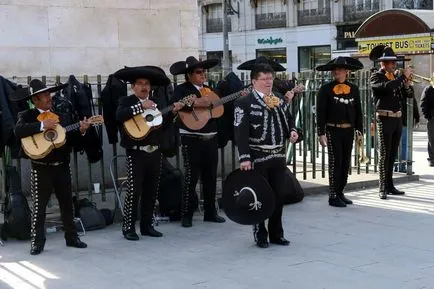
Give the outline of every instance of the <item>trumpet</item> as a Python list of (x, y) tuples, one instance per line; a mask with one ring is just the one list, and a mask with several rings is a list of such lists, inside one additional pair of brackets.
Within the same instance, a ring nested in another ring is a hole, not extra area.
[(365, 164), (369, 162), (370, 160), (367, 156), (366, 158), (364, 147), (364, 137), (362, 133), (360, 131), (356, 130), (356, 141), (357, 145), (358, 157), (359, 164)]
[[(428, 77), (422, 76), (418, 74), (414, 73), (412, 73), (409, 79), (411, 81), (415, 83), (422, 83), (420, 82), (425, 81), (429, 82), (434, 88), (434, 77)], [(399, 69), (398, 72), (399, 75), (402, 75), (403, 73), (403, 69)], [(414, 67), (412, 66), (408, 66), (412, 68)]]

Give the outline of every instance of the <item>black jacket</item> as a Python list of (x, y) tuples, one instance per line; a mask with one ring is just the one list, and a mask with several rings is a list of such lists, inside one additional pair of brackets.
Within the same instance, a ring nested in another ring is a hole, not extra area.
[[(194, 94), (199, 98), (201, 97), (201, 94), (191, 82), (186, 82), (184, 83), (179, 85), (175, 87), (174, 92), (174, 97), (173, 95), (172, 103), (179, 101), (185, 97), (189, 95)], [(210, 119), (206, 125), (201, 129), (197, 131), (193, 131), (191, 130), (183, 124), (181, 120), (178, 120), (178, 123), (179, 127), (187, 131), (189, 131), (201, 133), (205, 133), (216, 132), (218, 131), (216, 119)], [(206, 87), (211, 88), (209, 87), (204, 85), (204, 87)], [(183, 108), (186, 109), (188, 108)]]
[(386, 77), (385, 70), (380, 69), (379, 71), (374, 72), (371, 76), (370, 81), (373, 92), (375, 104), (377, 110), (390, 110), (394, 112), (402, 111), (403, 107), (403, 101), (406, 101), (406, 97), (412, 97), (410, 90), (405, 88), (403, 84), (405, 78), (403, 75), (398, 77), (394, 80), (390, 80)]
[(234, 135), (239, 154), (239, 162), (252, 161), (250, 154), (250, 145), (279, 145), (283, 146), (288, 138), (291, 130), (295, 131), (294, 120), (289, 110), (289, 105), (282, 100), (280, 106), (270, 109), (255, 91), (246, 96), (238, 98), (235, 102), (234, 107)]
[(425, 88), (422, 93), (421, 98), (421, 107), (422, 113), (427, 120), (430, 120), (434, 115), (434, 88), (430, 85)]
[[(419, 123), (420, 119), (420, 116), (417, 102), (415, 97), (414, 96), (414, 90), (412, 86), (410, 86), (408, 90), (407, 89), (408, 95), (412, 98), (413, 106), (413, 119), (414, 123)], [(405, 98), (402, 103), (402, 116), (403, 126), (407, 126), (407, 101)]]
[(362, 132), (363, 132), (362, 112), (361, 107), (359, 88), (355, 85), (346, 81), (342, 84), (349, 86), (350, 90), (349, 94), (336, 94), (333, 92), (333, 88), (340, 83), (332, 81), (323, 85), (319, 90), (317, 96), (317, 107), (316, 105), (317, 121), (318, 135), (324, 135), (326, 131), (326, 124), (329, 123), (338, 124), (347, 123), (351, 123), (353, 128)]
[[(40, 113), (36, 108), (24, 111), (18, 114), (18, 121), (15, 127), (15, 134), (19, 139), (27, 137), (41, 132), (41, 123), (36, 119)], [(80, 134), (79, 130), (74, 130), (76, 131), (71, 131), (66, 134), (67, 143), (61, 147), (53, 149), (47, 156), (42, 159), (36, 160), (39, 162), (70, 162), (70, 154), (72, 150), (72, 145), (80, 141)], [(66, 117), (66, 116), (56, 112), (53, 112), (60, 116), (60, 123), (63, 127), (72, 124), (65, 120), (70, 119)], [(21, 148), (20, 153), (21, 158), (29, 158)]]
[(144, 139), (140, 140), (135, 140), (131, 138), (125, 130), (123, 123), (131, 118), (136, 115), (144, 112), (139, 99), (134, 94), (129, 96), (121, 98), (119, 101), (119, 105), (116, 112), (116, 118), (119, 123), (121, 140), (120, 145), (126, 149), (130, 149), (135, 146), (156, 145), (160, 145), (162, 137), (162, 131), (161, 127), (155, 129), (150, 132)]

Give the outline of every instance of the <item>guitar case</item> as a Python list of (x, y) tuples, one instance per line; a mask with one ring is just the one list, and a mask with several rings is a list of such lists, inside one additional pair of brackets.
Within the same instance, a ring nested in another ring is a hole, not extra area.
[(8, 236), (20, 240), (26, 240), (30, 239), (31, 225), (31, 212), (26, 198), (23, 194), (21, 188), (21, 181), (15, 167), (9, 166), (6, 168), (7, 180), (7, 191), (5, 201), (4, 220), (4, 224), (1, 230), (1, 240), (7, 240)]

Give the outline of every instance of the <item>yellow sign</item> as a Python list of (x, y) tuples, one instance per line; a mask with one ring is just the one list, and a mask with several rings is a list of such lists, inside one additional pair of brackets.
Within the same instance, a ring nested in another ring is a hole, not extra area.
[(431, 51), (431, 36), (422, 36), (424, 37), (400, 38), (391, 39), (369, 40), (364, 40), (358, 41), (358, 49), (360, 54), (369, 54), (372, 49), (376, 46), (381, 44), (392, 47), (395, 53), (403, 53), (422, 52), (426, 52)]

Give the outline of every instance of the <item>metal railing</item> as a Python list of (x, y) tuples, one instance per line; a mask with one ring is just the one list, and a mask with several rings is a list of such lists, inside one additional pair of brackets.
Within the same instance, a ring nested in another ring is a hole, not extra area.
[(354, 4), (344, 5), (344, 13), (343, 17), (345, 22), (358, 21), (364, 20), (379, 11), (379, 2), (380, 1), (377, 0), (373, 1), (365, 1), (365, 3), (360, 2), (358, 5)]
[(273, 13), (255, 14), (255, 28), (258, 29), (278, 28), (282, 27), (286, 27), (286, 12), (277, 12)]
[(298, 10), (297, 19), (299, 27), (300, 26), (308, 25), (329, 24), (331, 23), (331, 18), (330, 7), (328, 7), (323, 9), (317, 10), (318, 9), (302, 10)]
[[(306, 84), (306, 90), (294, 98), (292, 104), (292, 111), (296, 121), (296, 126), (303, 130), (304, 140), (296, 145), (289, 145), (287, 152), (287, 162), (298, 177), (304, 180), (308, 179), (325, 178), (327, 170), (327, 149), (318, 145), (316, 125), (316, 95), (320, 86), (331, 79), (327, 73), (311, 72), (293, 73), (291, 77), (295, 77), (298, 82)], [(109, 144), (106, 136), (105, 129), (101, 127), (99, 132), (102, 136), (104, 153), (103, 157), (98, 163), (90, 164), (85, 157), (73, 152), (71, 165), (73, 180), (73, 191), (77, 196), (80, 191), (86, 190), (89, 198), (97, 197), (93, 192), (93, 183), (101, 183), (101, 201), (105, 201), (107, 189), (112, 187), (111, 179), (106, 177), (109, 173), (109, 165), (114, 157), (124, 153), (117, 144)], [(357, 160), (357, 142), (354, 146), (350, 173), (370, 173), (378, 171), (378, 143), (375, 128), (374, 105), (369, 84), (370, 71), (361, 71), (351, 74), (350, 81), (358, 85), (361, 95), (362, 108), (364, 119), (365, 154), (371, 162), (361, 165)], [(238, 159), (235, 145), (229, 142), (225, 147), (220, 149), (219, 173), (222, 183), (228, 173), (238, 167)], [(403, 159), (400, 153), (395, 165), (406, 164), (406, 174), (412, 174), (412, 142), (413, 126), (411, 122), (413, 114), (413, 102), (409, 101), (407, 107), (407, 159)], [(95, 105), (95, 113), (102, 114), (101, 90), (106, 81), (106, 77), (97, 76), (93, 77), (85, 76), (79, 80), (91, 85), (93, 92), (93, 101)], [(16, 165), (20, 171), (28, 174), (29, 162), (18, 159), (11, 161), (7, 154), (1, 160), (2, 168), (0, 172), (2, 187), (5, 182), (4, 165)], [(126, 173), (124, 164), (114, 161), (113, 166), (115, 178)], [(60, 81), (65, 83), (66, 77), (55, 77), (51, 78), (41, 77), (48, 85)], [(210, 85), (214, 86), (222, 77), (222, 73), (209, 74)], [(178, 150), (177, 155), (170, 160), (179, 168), (183, 169), (183, 163)], [(22, 176), (23, 187), (28, 194), (28, 176)], [(11, 80), (23, 84), (30, 81), (31, 77)], [(247, 76), (241, 72), (240, 77), (245, 84), (251, 83)], [(288, 75), (281, 73), (278, 77), (288, 79)], [(3, 198), (4, 190), (1, 191), (0, 197)], [(179, 82), (184, 81), (181, 76)], [(174, 83), (178, 82), (175, 77)]]

